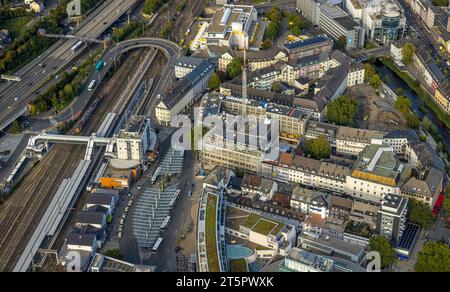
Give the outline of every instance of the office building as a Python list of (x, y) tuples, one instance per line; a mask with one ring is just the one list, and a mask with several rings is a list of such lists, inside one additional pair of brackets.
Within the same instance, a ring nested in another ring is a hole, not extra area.
[(128, 160), (135, 160), (141, 162), (147, 161), (147, 152), (153, 149), (156, 142), (156, 136), (151, 127), (150, 119), (146, 118), (146, 116), (132, 116), (127, 122), (124, 129), (121, 130), (117, 138), (117, 154), (119, 159)]
[(319, 25), (320, 29), (327, 33), (337, 41), (344, 37), (346, 41), (345, 46), (346, 49), (359, 50), (364, 47), (365, 31), (363, 27), (361, 26), (351, 17), (343, 10), (337, 6), (329, 4), (324, 4), (320, 6), (320, 14)]
[(155, 111), (157, 120), (162, 124), (166, 125), (170, 125), (174, 117), (182, 112), (196, 101), (206, 89), (210, 78), (214, 71), (214, 65), (208, 61), (204, 61), (194, 70), (176, 83), (175, 87), (171, 89), (162, 96), (157, 104)]
[(257, 21), (257, 11), (253, 6), (243, 5), (224, 5), (221, 9), (217, 10), (212, 18), (206, 31), (206, 39), (207, 45), (225, 46), (243, 49), (243, 48), (248, 46), (248, 36), (250, 36)]
[(333, 260), (327, 258), (304, 250), (297, 248), (293, 248), (288, 255), (283, 261), (280, 265), (279, 270), (281, 272), (331, 272), (333, 268)]
[(385, 196), (381, 206), (379, 213), (378, 227), (380, 234), (386, 236), (390, 240), (397, 243), (402, 236), (405, 230), (406, 226), (407, 215), (408, 209), (408, 199), (404, 197), (390, 194)]
[(382, 44), (388, 44), (404, 37), (406, 26), (406, 19), (402, 7), (394, 0), (346, 0), (345, 4), (346, 8), (350, 15), (355, 21), (359, 22), (364, 29), (367, 37), (369, 39)]
[(407, 164), (401, 163), (396, 156), (392, 147), (382, 145), (372, 144), (363, 150), (358, 157), (352, 168), (352, 174), (347, 179), (347, 185), (348, 193), (355, 198), (376, 203), (381, 203), (384, 197), (389, 194), (400, 195), (400, 187), (411, 175), (411, 167)]

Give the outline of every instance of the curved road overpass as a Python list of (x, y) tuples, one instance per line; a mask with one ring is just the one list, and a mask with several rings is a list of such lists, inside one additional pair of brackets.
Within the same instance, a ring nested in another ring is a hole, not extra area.
[[(168, 59), (168, 64), (162, 75), (164, 77), (169, 77), (171, 66), (180, 55), (181, 57), (181, 48), (176, 44), (168, 40), (156, 38), (139, 38), (125, 41), (119, 43), (107, 50), (103, 58), (105, 60), (112, 60), (120, 55), (133, 49), (146, 48), (156, 48), (162, 51)], [(0, 131), (4, 129), (16, 119), (25, 114), (27, 111), (26, 104), (32, 100), (28, 100), (27, 103), (23, 104), (19, 107), (15, 108), (13, 112), (6, 112), (7, 116), (0, 116)], [(84, 89), (73, 106), (75, 112), (81, 111), (93, 94)], [(72, 116), (69, 110), (56, 117), (57, 121), (63, 121), (68, 119)], [(155, 92), (159, 92), (167, 83), (170, 78), (161, 78), (161, 80), (158, 84)], [(108, 62), (105, 69), (108, 71), (113, 62)], [(92, 79), (96, 74), (92, 73), (91, 76)]]

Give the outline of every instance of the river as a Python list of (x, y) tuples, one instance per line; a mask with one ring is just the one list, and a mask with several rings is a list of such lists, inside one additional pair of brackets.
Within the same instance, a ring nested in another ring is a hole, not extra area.
[(445, 124), (441, 122), (437, 116), (417, 95), (408, 85), (408, 84), (399, 77), (392, 71), (388, 68), (387, 68), (382, 62), (378, 61), (375, 63), (375, 67), (382, 77), (385, 81), (386, 75), (390, 82), (386, 84), (394, 91), (400, 87), (406, 91), (406, 95), (411, 101), (414, 112), (422, 119), (426, 116), (433, 124), (437, 125), (438, 133), (442, 138), (445, 144), (450, 151), (450, 131)]

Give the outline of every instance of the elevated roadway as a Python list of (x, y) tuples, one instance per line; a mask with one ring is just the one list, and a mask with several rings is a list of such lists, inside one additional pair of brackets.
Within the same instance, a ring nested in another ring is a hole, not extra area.
[[(19, 70), (15, 75), (23, 80), (19, 82), (3, 85), (0, 89), (0, 125), (0, 131), (7, 127), (13, 121), (22, 115), (26, 110), (28, 103), (38, 96), (37, 91), (48, 79), (49, 75), (55, 75), (59, 72), (79, 55), (80, 52), (73, 53), (71, 49), (77, 41), (77, 39), (69, 39), (59, 40), (50, 48), (40, 56)], [(74, 34), (75, 37), (80, 38), (96, 39), (109, 27), (125, 13), (129, 11), (139, 0), (107, 0), (101, 5), (83, 21)]]

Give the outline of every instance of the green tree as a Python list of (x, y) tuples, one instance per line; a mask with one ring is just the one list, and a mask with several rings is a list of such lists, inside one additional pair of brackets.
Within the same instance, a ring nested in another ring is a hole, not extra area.
[(450, 213), (450, 185), (446, 187), (444, 200), (443, 205), (445, 210), (449, 213)]
[(428, 228), (432, 226), (434, 222), (434, 218), (431, 210), (430, 210), (429, 206), (413, 199), (409, 199), (408, 212), (408, 221), (415, 223), (423, 227), (424, 228)]
[(402, 60), (405, 65), (411, 64), (413, 61), (413, 60), (416, 50), (415, 46), (411, 43), (408, 43), (403, 47), (402, 52)]
[(272, 46), (272, 41), (269, 39), (267, 39), (263, 41), (261, 45), (261, 49), (265, 50), (269, 50)]
[(395, 102), (395, 109), (396, 109), (403, 114), (409, 112), (412, 104), (410, 99), (404, 96), (398, 96), (397, 100)]
[(281, 93), (281, 84), (278, 82), (274, 82), (271, 87), (271, 90), (272, 92)]
[(265, 33), (265, 38), (267, 39), (271, 39), (271, 40), (275, 39), (278, 35), (281, 27), (279, 22), (270, 22), (267, 26)]
[(241, 58), (234, 58), (227, 67), (227, 77), (230, 79), (232, 79), (242, 74), (243, 59)]
[(11, 134), (20, 134), (21, 132), (21, 126), (19, 121), (18, 120), (14, 120), (11, 126), (10, 131)]
[(215, 90), (219, 88), (221, 83), (219, 75), (217, 73), (213, 73), (209, 80), (208, 84), (208, 88), (211, 90)]
[(406, 95), (407, 91), (403, 88), (401, 87), (397, 87), (397, 89), (395, 91), (397, 95), (402, 96)]
[(408, 127), (412, 128), (413, 129), (418, 129), (420, 125), (420, 120), (418, 116), (410, 112), (406, 113), (405, 112), (404, 116), (406, 120)]
[(345, 51), (347, 42), (347, 38), (344, 36), (340, 36), (338, 39), (337, 44), (337, 48), (341, 51)]
[(374, 236), (370, 238), (369, 243), (369, 250), (372, 251), (378, 251), (381, 257), (381, 268), (385, 268), (392, 264), (396, 261), (396, 254), (388, 239), (384, 236)]
[(448, 7), (449, 5), (449, 0), (432, 0), (433, 7), (434, 6)]
[(421, 123), (422, 128), (427, 131), (430, 131), (432, 124), (432, 122), (430, 121), (428, 117), (424, 117)]
[(308, 22), (298, 14), (296, 13), (288, 13), (287, 16), (288, 20), (288, 24), (290, 31), (292, 35), (299, 36), (303, 30), (307, 28), (308, 26)]
[(120, 250), (121, 249), (113, 249), (106, 251), (102, 254), (108, 257), (115, 258), (113, 259), (123, 260), (123, 255)]
[(381, 89), (382, 83), (382, 81), (379, 75), (377, 74), (375, 74), (370, 80), (370, 82), (369, 82), (371, 86), (375, 89)]
[(319, 159), (329, 158), (331, 154), (331, 147), (328, 140), (325, 136), (322, 135), (317, 138), (306, 141), (304, 147), (305, 152), (314, 159), (321, 160)]
[(357, 112), (358, 108), (358, 104), (356, 100), (345, 95), (336, 99), (329, 104), (326, 111), (326, 115), (329, 122), (337, 124), (343, 126), (350, 126), (354, 125)]
[(365, 81), (368, 82), (371, 80), (376, 73), (376, 71), (373, 65), (369, 63), (365, 63), (367, 64), (364, 64), (365, 72)]
[(414, 272), (450, 272), (450, 248), (446, 244), (430, 241), (425, 244), (422, 249), (418, 254), (418, 259), (414, 267)]

